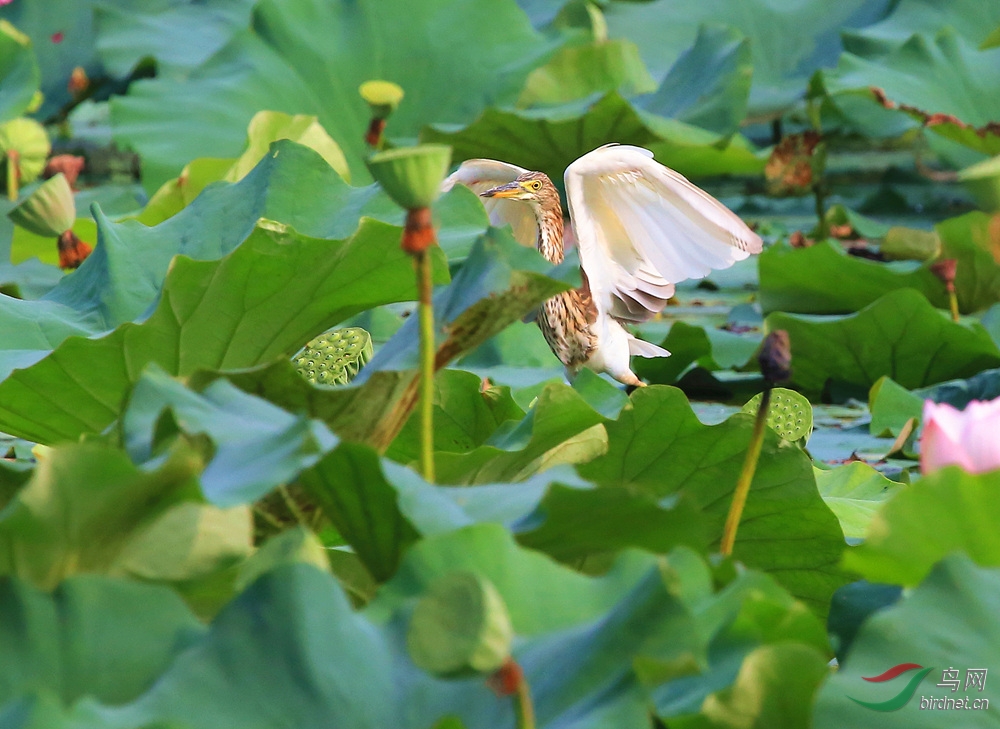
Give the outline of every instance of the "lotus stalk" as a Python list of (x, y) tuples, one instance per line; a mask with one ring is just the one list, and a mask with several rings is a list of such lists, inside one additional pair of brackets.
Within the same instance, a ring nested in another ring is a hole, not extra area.
[(359, 92), (363, 99), (368, 103), (371, 113), (371, 120), (365, 136), (366, 143), (376, 151), (381, 151), (385, 146), (384, 132), (389, 115), (397, 108), (404, 95), (404, 90), (395, 83), (379, 80), (370, 80), (361, 85)]
[(931, 265), (930, 269), (945, 285), (946, 290), (948, 294), (951, 317), (954, 322), (959, 322), (960, 314), (955, 284), (955, 280), (957, 271), (957, 259), (945, 259), (936, 262)]
[(787, 332), (782, 329), (769, 334), (763, 343), (759, 358), (761, 369), (766, 385), (755, 417), (749, 445), (741, 472), (737, 481), (731, 506), (724, 526), (720, 549), (721, 555), (732, 556), (737, 531), (748, 496), (761, 451), (768, 418), (772, 387), (790, 378), (790, 344)]
[(400, 247), (413, 258), (416, 273), (418, 297), (420, 382), (420, 429), (421, 435), (420, 458), (421, 472), (426, 481), (434, 481), (433, 442), (433, 411), (435, 356), (435, 334), (432, 295), (432, 272), (429, 251), (437, 244), (430, 207), (439, 194), (441, 185), (449, 167), (451, 152), (450, 147), (439, 145), (422, 145), (416, 147), (386, 151), (372, 156), (368, 161), (368, 167), (372, 175), (394, 201), (408, 211)]

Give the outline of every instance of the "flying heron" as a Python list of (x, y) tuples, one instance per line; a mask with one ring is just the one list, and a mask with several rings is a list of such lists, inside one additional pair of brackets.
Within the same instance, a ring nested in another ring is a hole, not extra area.
[[(723, 269), (762, 250), (762, 240), (734, 213), (681, 175), (654, 161), (651, 151), (633, 146), (608, 144), (584, 155), (568, 166), (564, 178), (571, 221), (579, 249), (582, 286), (545, 301), (536, 317), (544, 337), (572, 379), (584, 367), (608, 374), (625, 385), (644, 386), (630, 368), (630, 356), (657, 357), (670, 355), (665, 349), (634, 337), (624, 325), (648, 320), (663, 309), (679, 281), (706, 276), (713, 269)], [(464, 162), (444, 183), (445, 191), (459, 182), (481, 196), (494, 226), (511, 225), (515, 238), (524, 245), (535, 246), (552, 264), (564, 261), (564, 223), (559, 194), (547, 175), (499, 161), (478, 159)]]

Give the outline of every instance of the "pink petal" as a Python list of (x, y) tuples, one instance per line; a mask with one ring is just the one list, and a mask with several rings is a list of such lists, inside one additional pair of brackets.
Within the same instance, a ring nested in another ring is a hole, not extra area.
[(988, 402), (972, 401), (963, 413), (965, 419), (962, 440), (970, 466), (968, 470), (973, 473), (983, 473), (1000, 468), (1000, 398)]
[(923, 430), (920, 440), (920, 458), (921, 472), (926, 474), (948, 465), (958, 465), (968, 471), (971, 465), (962, 444), (963, 428), (964, 424), (961, 412), (946, 404), (939, 405), (925, 400), (923, 416)]

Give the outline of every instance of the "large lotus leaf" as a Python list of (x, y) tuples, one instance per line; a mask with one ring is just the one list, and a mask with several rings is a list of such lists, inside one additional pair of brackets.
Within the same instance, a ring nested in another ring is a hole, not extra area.
[(224, 512), (204, 504), (198, 492), (196, 478), (200, 466), (197, 456), (179, 447), (156, 470), (141, 471), (120, 451), (100, 444), (74, 444), (51, 450), (0, 517), (0, 573), (14, 575), (49, 590), (70, 574), (90, 572), (135, 576), (145, 580), (191, 581), (214, 573), (249, 555), (252, 548), (251, 518), (246, 507)]
[[(282, 568), (262, 578), (218, 617), (202, 640), (184, 653), (146, 694), (127, 707), (106, 712), (118, 727), (167, 722), (197, 729), (220, 726), (267, 727), (279, 720), (317, 727), (335, 713), (338, 726), (425, 729), (447, 715), (457, 715), (468, 729), (510, 725), (514, 720), (513, 700), (495, 696), (481, 677), (448, 681), (431, 678), (417, 670), (407, 657), (405, 646), (406, 610), (387, 626), (374, 625), (363, 615), (354, 614), (332, 578), (311, 568), (299, 566)], [(528, 677), (540, 727), (557, 727), (570, 720), (580, 729), (604, 726), (613, 717), (631, 727), (648, 723), (644, 696), (634, 679), (630, 661), (639, 653), (668, 646), (680, 649), (697, 642), (684, 606), (667, 592), (656, 570), (647, 567), (628, 593), (611, 593), (606, 615), (590, 624), (526, 642), (515, 652)], [(500, 588), (506, 600), (523, 602), (531, 593), (534, 582), (524, 581), (514, 588)], [(560, 597), (565, 602), (572, 591), (563, 588)]]
[(889, 293), (854, 315), (825, 317), (774, 312), (764, 320), (768, 331), (787, 330), (790, 336), (793, 361), (793, 381), (805, 390), (815, 393), (823, 389), (829, 379), (869, 389), (881, 376), (888, 376), (910, 389), (975, 374), (982, 370), (1000, 365), (1000, 351), (984, 329), (976, 323), (970, 327), (950, 321), (946, 313), (934, 308), (922, 294), (910, 289), (900, 289)]
[(759, 300), (764, 313), (778, 311), (811, 314), (842, 314), (855, 312), (869, 305), (891, 290), (909, 288), (919, 291), (938, 308), (947, 308), (948, 302), (944, 285), (928, 268), (912, 262), (882, 263), (848, 255), (838, 244), (823, 242), (810, 247), (801, 249), (783, 245), (771, 246), (758, 257), (760, 276)]
[(942, 259), (956, 259), (955, 287), (961, 312), (974, 312), (987, 308), (1000, 300), (1000, 213), (991, 215), (980, 212), (973, 212), (941, 222), (936, 227), (942, 243)]
[[(846, 659), (819, 692), (811, 724), (818, 729), (839, 729), (846, 726), (877, 726), (889, 729), (937, 729), (955, 719), (970, 729), (996, 727), (1000, 721), (1000, 709), (993, 700), (992, 664), (1000, 653), (1000, 623), (994, 618), (1000, 609), (1000, 570), (976, 567), (965, 555), (955, 554), (940, 561), (920, 585), (896, 604), (871, 616), (863, 625)], [(890, 681), (873, 683), (863, 679), (879, 676), (894, 666), (911, 662), (931, 670), (918, 680), (922, 672), (911, 671)], [(921, 700), (966, 699), (971, 703), (965, 710), (926, 710)], [(900, 709), (875, 712), (855, 701), (879, 704), (890, 701), (899, 696)], [(985, 682), (985, 691), (964, 683), (970, 670), (981, 669)], [(953, 669), (960, 685), (954, 693), (944, 681), (946, 669)], [(989, 699), (989, 709), (969, 710), (976, 699)], [(916, 679), (917, 685), (906, 685)]]
[(666, 553), (681, 544), (701, 551), (708, 542), (708, 521), (691, 500), (668, 498), (658, 500), (649, 495), (616, 488), (580, 489), (557, 485), (552, 486), (533, 512), (514, 526), (519, 543), (527, 547), (544, 552), (567, 564), (579, 564), (580, 560), (597, 555), (602, 555), (633, 547), (656, 553)]
[(856, 461), (829, 470), (815, 469), (817, 487), (825, 502), (839, 519), (841, 527), (847, 539), (860, 540), (864, 537), (873, 518), (883, 504), (904, 488), (903, 484), (891, 480), (864, 462)]
[[(939, 134), (988, 155), (1000, 154), (1000, 133), (987, 125), (1000, 117), (1000, 98), (995, 92), (1000, 86), (1000, 49), (979, 50), (974, 43), (962, 37), (953, 28), (945, 27), (933, 36), (917, 34), (884, 58), (869, 59), (850, 53), (843, 53), (836, 69), (824, 74), (824, 85), (836, 105), (840, 96), (861, 97), (870, 100), (869, 106), (881, 103), (871, 89), (880, 88), (895, 114), (908, 114)], [(864, 124), (865, 117), (853, 120)]]
[(544, 65), (532, 71), (517, 102), (520, 107), (566, 103), (599, 92), (617, 91), (626, 97), (653, 90), (657, 85), (646, 69), (634, 44), (622, 39), (594, 41), (580, 46), (568, 46), (561, 49)]
[[(398, 222), (401, 214), (375, 186), (360, 189), (348, 186), (316, 152), (284, 140), (275, 144), (253, 172), (237, 184), (221, 184), (208, 190), (181, 213), (151, 229), (133, 221), (113, 222), (98, 213), (98, 245), (79, 270), (64, 279), (38, 302), (24, 302), (0, 295), (0, 332), (5, 350), (48, 351), (72, 334), (95, 335), (147, 313), (160, 294), (171, 259), (178, 254), (200, 259), (216, 259), (230, 252), (251, 234), (262, 217), (288, 224), (307, 235), (344, 239), (356, 230), (360, 216), (371, 215)], [(442, 241), (447, 235), (452, 243), (463, 247), (488, 225), (481, 204), (469, 194), (447, 195), (439, 205)], [(7, 365), (7, 355), (0, 356), (0, 370), (7, 371), (28, 361), (25, 354)], [(312, 193), (317, 188), (326, 191), (321, 197)], [(481, 223), (477, 231), (473, 219), (477, 215)]]
[(174, 592), (164, 587), (90, 575), (70, 577), (49, 594), (8, 576), (0, 580), (0, 706), (8, 706), (10, 701), (44, 686), (66, 706), (85, 696), (112, 704), (127, 703), (146, 691), (180, 651), (197, 640), (206, 630)]
[(572, 388), (561, 384), (550, 384), (542, 391), (524, 419), (511, 428), (498, 432), (484, 444), (466, 453), (435, 453), (435, 473), (439, 482), (449, 484), (485, 483), (520, 480), (558, 464), (585, 462), (606, 451), (607, 439), (603, 424), (605, 419)]
[(125, 78), (146, 58), (155, 60), (157, 77), (184, 77), (222, 47), (239, 31), (248, 25), (254, 0), (201, 0), (197, 2), (180, 2), (176, 0), (144, 0), (139, 2), (108, 4), (102, 1), (86, 3), (94, 7), (94, 25), (97, 53), (106, 71), (113, 77)]
[[(822, 656), (830, 651), (823, 624), (801, 603), (795, 600), (767, 575), (751, 571), (740, 573), (711, 599), (713, 576), (702, 561), (680, 548), (669, 555), (663, 574), (672, 593), (679, 596), (693, 613), (701, 635), (711, 638), (704, 654), (688, 656), (686, 660), (669, 662), (644, 657), (637, 662), (636, 669), (644, 683), (648, 685), (659, 716), (679, 726), (758, 726), (752, 721), (764, 721), (779, 694), (788, 700), (788, 708), (793, 711), (807, 700), (813, 689), (804, 686), (791, 695), (760, 677), (754, 680), (751, 666), (757, 661), (751, 658), (749, 666), (742, 662), (759, 646), (788, 646), (812, 651), (816, 656), (806, 663), (826, 663)], [(752, 698), (744, 694), (742, 710), (733, 713), (743, 716), (722, 716), (734, 693), (739, 696), (747, 688), (756, 689)], [(696, 718), (691, 716), (700, 712), (704, 715)]]
[(870, 25), (860, 28), (848, 28), (841, 33), (845, 51), (868, 58), (888, 54), (903, 44), (916, 33), (936, 34), (943, 26), (950, 26), (978, 46), (984, 41), (992, 29), (1000, 25), (1000, 4), (975, 0), (952, 0), (944, 5), (931, 0), (899, 0), (888, 16)]
[(191, 161), (183, 169), (178, 177), (163, 184), (150, 199), (136, 219), (148, 226), (153, 226), (173, 216), (193, 201), (210, 183), (222, 180), (238, 183), (269, 153), (271, 144), (283, 139), (290, 139), (319, 153), (327, 163), (345, 179), (350, 179), (347, 164), (340, 147), (330, 138), (315, 116), (286, 114), (273, 111), (261, 111), (255, 115), (248, 126), (246, 149), (238, 159), (202, 158)]
[(5, 122), (22, 115), (31, 103), (40, 83), (40, 71), (33, 52), (31, 40), (7, 21), (0, 20), (0, 122)]
[(277, 486), (287, 483), (301, 471), (315, 463), (336, 445), (336, 440), (323, 423), (289, 413), (266, 401), (244, 392), (223, 379), (212, 382), (199, 393), (193, 392), (153, 364), (140, 378), (132, 392), (121, 422), (123, 444), (135, 463), (144, 463), (152, 459), (164, 436), (161, 431), (164, 414), (170, 412), (172, 435), (179, 431), (191, 435), (207, 435), (213, 442), (211, 458), (200, 475), (201, 487), (207, 499), (217, 506), (226, 507), (255, 502)]
[[(679, 492), (692, 499), (709, 519), (709, 540), (714, 544), (720, 537), (742, 466), (753, 422), (741, 413), (716, 426), (702, 425), (681, 392), (673, 388), (654, 386), (632, 393), (632, 406), (624, 410), (616, 422), (605, 424), (608, 435), (608, 453), (578, 467), (579, 474), (603, 486), (634, 489), (658, 498)], [(846, 579), (837, 566), (843, 547), (843, 536), (836, 518), (818, 495), (809, 457), (768, 430), (736, 539), (733, 555), (753, 568), (771, 573), (787, 589), (822, 615), (827, 609), (831, 593)]]
[(345, 541), (350, 545), (375, 579), (382, 582), (396, 572), (402, 554), (420, 536), (397, 506), (397, 494), (390, 482), (386, 479), (378, 456), (372, 449), (360, 444), (343, 443), (329, 453), (313, 467), (300, 474), (298, 481), (317, 503)]
[(662, 78), (685, 50), (692, 45), (701, 26), (706, 23), (722, 23), (736, 28), (750, 40), (753, 64), (753, 82), (750, 93), (749, 112), (751, 118), (778, 114), (803, 97), (809, 76), (819, 68), (834, 63), (840, 51), (839, 33), (843, 27), (863, 26), (883, 16), (890, 3), (853, 0), (832, 6), (788, 0), (755, 0), (748, 2), (733, 0), (715, 0), (679, 5), (668, 0), (641, 3), (615, 2), (605, 9), (610, 35), (630, 38), (638, 44), (643, 57), (655, 78)]
[(240, 369), (292, 354), (313, 336), (365, 309), (416, 295), (411, 260), (399, 247), (399, 228), (364, 218), (358, 231), (347, 240), (335, 241), (306, 238), (291, 231), (280, 233), (260, 228), (242, 245), (219, 261), (194, 261), (180, 256), (174, 260), (155, 311), (142, 324), (126, 323), (101, 338), (71, 337), (36, 365), (17, 371), (0, 384), (0, 420), (3, 430), (41, 443), (73, 439), (86, 432), (99, 432), (119, 415), (125, 394), (151, 361), (172, 375), (186, 375), (203, 368)]
[[(480, 377), (468, 372), (446, 369), (436, 374), (434, 401), (434, 450), (457, 453), (467, 452), (483, 444), (502, 423), (511, 420), (520, 421), (526, 413), (512, 400), (509, 388), (487, 385)], [(404, 463), (417, 461), (419, 456), (420, 428), (419, 417), (411, 416), (386, 453), (388, 457)]]
[(656, 91), (647, 97), (635, 100), (644, 110), (669, 118), (673, 118), (723, 135), (735, 133), (746, 116), (753, 72), (750, 41), (734, 28), (706, 25), (700, 27), (693, 46), (681, 54)]
[(242, 32), (183, 81), (158, 79), (134, 83), (128, 96), (112, 100), (112, 121), (116, 139), (132, 146), (142, 155), (144, 185), (154, 190), (194, 157), (237, 155), (243, 131), (255, 112), (264, 109), (317, 115), (336, 142), (343, 148), (355, 180), (370, 179), (362, 161), (366, 151), (363, 138), (371, 113), (358, 93), (359, 84), (379, 77), (399, 84), (408, 95), (389, 121), (389, 135), (413, 136), (427, 122), (467, 123), (488, 104), (513, 102), (529, 70), (551, 50), (553, 44), (533, 30), (513, 0), (500, 0), (487, 4), (440, 0), (413, 3), (406, 0), (336, 0), (264, 0), (255, 5), (251, 31)]
[(845, 564), (871, 581), (914, 586), (925, 577), (935, 563), (951, 552), (963, 551), (981, 566), (1000, 567), (1000, 536), (994, 526), (1000, 513), (995, 493), (999, 474), (970, 475), (953, 466), (922, 478), (914, 487), (904, 490), (876, 514), (863, 544), (845, 554)]
[(540, 110), (523, 111), (488, 108), (474, 122), (463, 128), (440, 125), (426, 128), (421, 135), (421, 140), (450, 144), (453, 149), (453, 159), (459, 160), (482, 157), (501, 160), (530, 169), (544, 172), (559, 185), (565, 168), (577, 158), (606, 143), (626, 143), (647, 147), (655, 153), (657, 160), (689, 177), (707, 176), (726, 173), (739, 174), (756, 174), (762, 171), (765, 160), (757, 155), (748, 141), (737, 135), (730, 139), (676, 120), (668, 119), (643, 111), (616, 93), (610, 93), (595, 101), (591, 100)]

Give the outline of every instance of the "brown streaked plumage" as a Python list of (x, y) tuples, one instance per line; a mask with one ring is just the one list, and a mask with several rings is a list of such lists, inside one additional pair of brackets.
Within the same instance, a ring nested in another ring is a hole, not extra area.
[[(583, 284), (580, 288), (561, 293), (542, 303), (537, 320), (540, 329), (551, 349), (571, 374), (575, 375), (591, 358), (597, 346), (597, 336), (591, 327), (596, 322), (598, 313), (592, 297), (586, 275), (582, 270)], [(538, 230), (536, 246), (542, 256), (555, 265), (564, 261), (564, 220), (559, 194), (548, 176), (540, 172), (528, 172), (519, 176), (514, 182), (482, 193), (484, 197), (523, 199), (530, 204), (534, 211)], [(643, 384), (637, 380), (635, 384)]]

